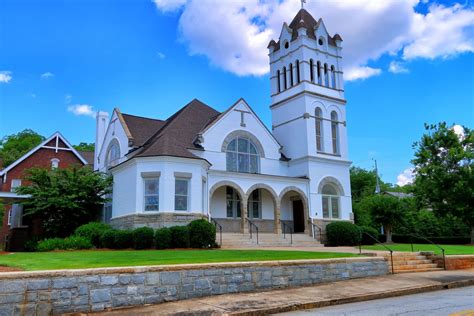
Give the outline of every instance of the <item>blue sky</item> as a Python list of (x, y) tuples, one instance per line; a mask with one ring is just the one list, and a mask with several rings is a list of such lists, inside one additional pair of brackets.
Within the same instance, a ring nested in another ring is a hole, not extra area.
[[(58, 130), (73, 143), (94, 142), (95, 124), (91, 111), (100, 110), (110, 111), (118, 105), (122, 112), (165, 119), (195, 97), (219, 110), (224, 110), (241, 97), (245, 98), (267, 125), (271, 125), (266, 43), (269, 38), (276, 38), (284, 21), (289, 22), (298, 9), (299, 1), (256, 0), (236, 1), (195, 0), (117, 1), (34, 1), (2, 0), (0, 4), (0, 137), (29, 128), (47, 136)], [(375, 10), (367, 10), (377, 2), (373, 0), (357, 0), (349, 6), (346, 2), (322, 0), (313, 3), (309, 0), (307, 6), (316, 18), (322, 16), (330, 33), (340, 33), (344, 39), (346, 59), (346, 91), (350, 158), (356, 166), (372, 168), (372, 158), (377, 158), (384, 181), (396, 183), (399, 174), (409, 167), (413, 154), (411, 146), (423, 133), (423, 124), (443, 121), (474, 127), (474, 13), (471, 1), (460, 4), (450, 1), (387, 0)], [(359, 16), (364, 23), (346, 18), (347, 12)]]

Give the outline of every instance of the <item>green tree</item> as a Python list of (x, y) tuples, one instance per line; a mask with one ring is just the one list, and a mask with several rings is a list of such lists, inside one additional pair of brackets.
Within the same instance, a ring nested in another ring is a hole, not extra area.
[(466, 127), (463, 127), (464, 131), (463, 135), (456, 134), (453, 128), (449, 128), (444, 121), (436, 125), (425, 125), (426, 132), (419, 141), (414, 143), (415, 157), (412, 161), (415, 167), (415, 195), (422, 203), (432, 208), (436, 214), (442, 216), (450, 215), (460, 218), (471, 227), (471, 243), (474, 243), (474, 178), (472, 173), (474, 154), (474, 132)]
[(0, 141), (0, 164), (3, 164), (3, 168), (8, 166), (30, 150), (40, 144), (45, 138), (37, 133), (30, 129), (26, 129), (18, 133), (10, 135), (3, 137)]
[(374, 195), (370, 196), (366, 196), (363, 200), (360, 201), (359, 207), (371, 215), (372, 218), (375, 223), (383, 226), (386, 236), (386, 242), (391, 244), (393, 230), (395, 226), (402, 222), (404, 215), (404, 208), (406, 207), (403, 200), (387, 195)]
[(73, 145), (74, 148), (79, 151), (86, 151), (93, 152), (95, 149), (95, 145), (94, 143), (90, 143), (82, 142), (77, 145)]
[(32, 185), (26, 186), (22, 186), (17, 189), (17, 193), (31, 195), (31, 198), (24, 201), (25, 215), (29, 215), (41, 218), (46, 237), (63, 237), (71, 235), (77, 227), (97, 219), (101, 209), (101, 205), (108, 200), (104, 197), (111, 192), (112, 178), (102, 173), (95, 172), (87, 167), (73, 167), (66, 169), (53, 169), (33, 168), (28, 170), (26, 178)]

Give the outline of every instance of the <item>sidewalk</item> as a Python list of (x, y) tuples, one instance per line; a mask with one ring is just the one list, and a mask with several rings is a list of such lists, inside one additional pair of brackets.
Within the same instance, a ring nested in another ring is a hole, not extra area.
[(474, 269), (469, 270), (443, 271), (432, 272), (399, 274), (378, 277), (351, 280), (313, 286), (269, 291), (265, 292), (232, 294), (208, 297), (160, 304), (135, 308), (124, 309), (94, 314), (96, 315), (171, 315), (260, 315), (321, 307), (325, 306), (370, 300), (439, 290), (464, 286), (474, 285)]

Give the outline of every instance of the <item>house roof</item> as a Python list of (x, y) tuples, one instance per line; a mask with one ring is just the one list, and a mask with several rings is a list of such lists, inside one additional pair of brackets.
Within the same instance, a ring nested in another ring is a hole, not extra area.
[(165, 121), (160, 120), (156, 119), (137, 116), (123, 113), (122, 116), (124, 121), (128, 128), (133, 139), (133, 145), (137, 147), (142, 145), (158, 130), (165, 124)]
[[(33, 154), (37, 151), (42, 148), (47, 148), (51, 149), (55, 147), (48, 146), (50, 142), (57, 138), (57, 143), (62, 142), (66, 148), (72, 152), (85, 166), (89, 162), (76, 150), (74, 148), (58, 131), (37, 146), (32, 149), (18, 159), (7, 167), (1, 170), (0, 171), (0, 176), (2, 176)], [(57, 147), (60, 148), (65, 148), (63, 147)]]
[(156, 124), (157, 128), (154, 133), (145, 141), (141, 147), (131, 153), (131, 157), (169, 156), (189, 158), (201, 159), (190, 152), (188, 149), (200, 149), (194, 143), (195, 138), (201, 131), (206, 126), (220, 114), (219, 112), (198, 100), (196, 98), (161, 124), (149, 121), (150, 125)]
[(411, 193), (398, 192), (390, 191), (386, 191), (382, 193), (384, 194), (399, 198), (409, 198), (415, 196)]
[[(313, 31), (318, 27), (321, 20), (317, 21), (314, 18), (308, 11), (304, 9), (300, 9), (288, 27), (291, 31), (291, 41), (298, 39), (298, 34), (297, 30), (302, 27), (306, 28), (306, 33), (309, 38), (316, 40), (316, 37)], [(336, 40), (342, 41), (342, 39), (338, 33), (334, 37), (328, 36), (327, 40), (329, 45), (336, 46)], [(274, 46), (275, 51), (280, 48), (280, 42), (276, 42), (272, 39), (267, 47)]]
[(88, 165), (93, 165), (94, 163), (94, 152), (92, 151), (78, 151), (78, 152), (86, 161)]

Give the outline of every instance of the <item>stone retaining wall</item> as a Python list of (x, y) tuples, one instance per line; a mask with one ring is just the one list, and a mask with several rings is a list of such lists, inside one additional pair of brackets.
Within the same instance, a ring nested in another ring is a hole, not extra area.
[(102, 311), (112, 308), (158, 303), (212, 295), (263, 290), (308, 285), (349, 279), (384, 275), (388, 273), (388, 267), (384, 259), (380, 257), (353, 258), (318, 260), (205, 264), (144, 267), (111, 268), (28, 272), (0, 273), (0, 315), (44, 315), (77, 312)]
[[(445, 257), (446, 259), (446, 270), (453, 270), (470, 269), (474, 269), (474, 255), (450, 255)], [(442, 256), (438, 255), (433, 255), (428, 257), (441, 268), (443, 267), (443, 260)]]
[(179, 226), (184, 226), (188, 224), (194, 220), (203, 218), (202, 214), (198, 213), (170, 213), (162, 212), (164, 213), (152, 214), (137, 214), (127, 215), (119, 217), (113, 218), (110, 220), (110, 224), (113, 228), (120, 229), (133, 229), (145, 226), (150, 227), (155, 229), (164, 227)]

